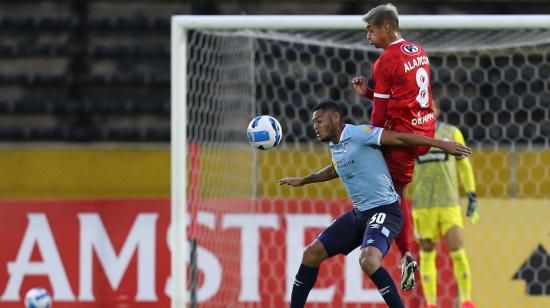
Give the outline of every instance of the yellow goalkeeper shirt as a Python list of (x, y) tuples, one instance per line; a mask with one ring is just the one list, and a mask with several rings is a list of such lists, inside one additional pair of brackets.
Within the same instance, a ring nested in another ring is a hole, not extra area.
[[(459, 157), (453, 156), (439, 149), (432, 147), (429, 152), (424, 155), (418, 157), (416, 161), (412, 183), (412, 198), (414, 208), (448, 207), (455, 206), (459, 206), (459, 194), (458, 179), (460, 178), (462, 184), (466, 192), (475, 192), (475, 182), (472, 167), (467, 157)], [(436, 128), (435, 138), (437, 139), (454, 141), (465, 145), (463, 136), (458, 128), (449, 124), (438, 122)]]

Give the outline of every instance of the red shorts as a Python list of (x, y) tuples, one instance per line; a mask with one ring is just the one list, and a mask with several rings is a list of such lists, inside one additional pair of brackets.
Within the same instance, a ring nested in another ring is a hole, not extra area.
[(417, 157), (426, 153), (430, 147), (419, 147), (385, 146), (382, 149), (394, 186), (398, 191), (403, 189), (406, 185), (412, 181), (415, 161)]
[[(404, 189), (406, 185), (412, 181), (415, 160), (418, 156), (426, 154), (430, 148), (429, 146), (421, 146), (417, 147), (411, 146), (383, 146), (382, 151), (390, 172), (394, 186), (398, 191)], [(435, 131), (430, 129), (426, 130), (412, 130), (409, 128), (402, 126), (394, 125), (393, 130), (403, 132), (412, 133), (425, 136), (432, 138), (434, 137)]]

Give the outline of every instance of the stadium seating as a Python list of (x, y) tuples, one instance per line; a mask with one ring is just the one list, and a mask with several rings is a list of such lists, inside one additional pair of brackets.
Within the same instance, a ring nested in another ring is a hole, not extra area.
[[(168, 142), (169, 135), (162, 133), (146, 133), (153, 127), (169, 128), (170, 18), (171, 14), (259, 14), (290, 13), (359, 14), (369, 5), (359, 1), (332, 2), (320, 3), (311, 0), (298, 2), (285, 0), (274, 3), (269, 1), (233, 2), (199, 1), (183, 2), (169, 0), (142, 2), (91, 1), (61, 2), (44, 0), (28, 2), (24, 1), (0, 4), (0, 26), (4, 33), (0, 48), (0, 58), (5, 60), (0, 69), (0, 86), (5, 104), (0, 106), (0, 115), (15, 117), (26, 114), (39, 114), (51, 120), (47, 123), (62, 123), (77, 131), (80, 125), (97, 128), (101, 133), (64, 134), (56, 125), (43, 133), (19, 133), (29, 131), (27, 121), (14, 121), (17, 125), (0, 134), (0, 140), (13, 140), (22, 136), (21, 141), (38, 140), (63, 141), (80, 136), (108, 142), (111, 137), (117, 140), (140, 141), (150, 135)], [(494, 102), (496, 113), (489, 112), (481, 102), (469, 102), (465, 99), (453, 102), (453, 108), (461, 113), (449, 113), (448, 120), (452, 123), (464, 122), (472, 127), (468, 138), (525, 141), (544, 142), (544, 135), (550, 134), (550, 125), (545, 124), (545, 110), (540, 109), (550, 102), (549, 96), (540, 93), (547, 90), (546, 82), (550, 75), (550, 69), (545, 58), (518, 55), (493, 59), (498, 67), (508, 67), (502, 70), (492, 69), (491, 59), (481, 58), (476, 68), (455, 69), (454, 65), (468, 63), (466, 58), (441, 58), (434, 54), (430, 59), (438, 82), (433, 84), (434, 93), (441, 93), (443, 85), (449, 94), (459, 86), (469, 98), (469, 87), (480, 94), (479, 100), (496, 96), (507, 97), (506, 108), (499, 110), (498, 102)], [(308, 73), (308, 79), (297, 83), (292, 78), (281, 79), (275, 74), (260, 71), (258, 78), (274, 85), (282, 84), (304, 92), (313, 91), (311, 84), (320, 80), (325, 84), (346, 85), (347, 79), (336, 78), (333, 74), (316, 75)], [(129, 124), (129, 118), (147, 113), (154, 115), (147, 121), (139, 121), (138, 133), (109, 133), (110, 125), (95, 115), (108, 115)], [(89, 122), (69, 121), (64, 118), (77, 112), (90, 112)], [(312, 136), (311, 130), (293, 136), (303, 128), (295, 127), (286, 136), (290, 141)], [(479, 125), (505, 124), (513, 118), (516, 124), (488, 132)], [(289, 53), (287, 57), (299, 57), (303, 62), (316, 61), (305, 53)], [(510, 0), (498, 7), (503, 13), (512, 12), (515, 4)], [(432, 1), (431, 12), (446, 12), (445, 4)], [(399, 7), (409, 13), (419, 11), (413, 2)], [(299, 117), (307, 120), (307, 109), (305, 105), (298, 114), (288, 114), (289, 117)], [(355, 61), (361, 62), (375, 55), (357, 53)], [(446, 112), (452, 102), (441, 99), (441, 108)], [(524, 96), (521, 101), (509, 93), (528, 93), (533, 94)], [(362, 118), (366, 116), (360, 108), (352, 112)], [(341, 100), (337, 92), (329, 92), (332, 99)], [(528, 10), (540, 10), (543, 4), (530, 6)], [(281, 50), (273, 50), (273, 57)], [(534, 101), (538, 94), (542, 101)], [(441, 65), (442, 60), (450, 70)], [(472, 106), (475, 110), (464, 110)]]
[(0, 117), (11, 119), (0, 127), (0, 141), (169, 141), (169, 115), (170, 111), (169, 96), (169, 47), (170, 11), (163, 12), (163, 3), (151, 4), (151, 10), (130, 5), (120, 6), (106, 2), (57, 3), (53, 1), (34, 1), (35, 6), (24, 3), (0, 4), (0, 25), (5, 36), (0, 44), (0, 58), (5, 60), (0, 69), (0, 88), (5, 90), (0, 102)]

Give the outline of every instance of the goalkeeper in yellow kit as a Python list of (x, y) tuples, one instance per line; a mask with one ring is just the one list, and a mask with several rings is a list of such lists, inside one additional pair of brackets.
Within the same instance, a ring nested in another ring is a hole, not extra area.
[[(474, 225), (479, 217), (478, 207), (476, 199), (475, 182), (472, 166), (468, 158), (449, 155), (438, 149), (432, 148), (429, 152), (417, 158), (412, 183), (413, 217), (415, 233), (420, 245), (420, 273), (425, 298), (429, 308), (437, 306), (436, 254), (435, 247), (442, 233), (449, 248), (463, 308), (475, 307), (471, 300), (471, 279), (469, 263), (463, 245), (463, 224), (459, 199), (459, 179), (468, 196), (468, 204), (466, 215)], [(435, 139), (453, 141), (464, 144), (463, 135), (457, 127), (437, 121)], [(439, 115), (439, 111), (435, 103), (434, 110), (437, 117)]]

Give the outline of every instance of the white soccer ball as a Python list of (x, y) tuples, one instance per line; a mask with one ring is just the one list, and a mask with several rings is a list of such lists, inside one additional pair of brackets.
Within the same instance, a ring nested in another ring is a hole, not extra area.
[(248, 126), (247, 131), (247, 136), (249, 141), (252, 146), (260, 150), (269, 150), (277, 146), (281, 142), (282, 138), (282, 129), (280, 124), (277, 119), (267, 115), (263, 115), (253, 118)]
[(48, 291), (43, 288), (32, 288), (26, 293), (25, 300), (25, 308), (48, 308), (52, 307), (52, 301), (51, 297), (48, 292)]

